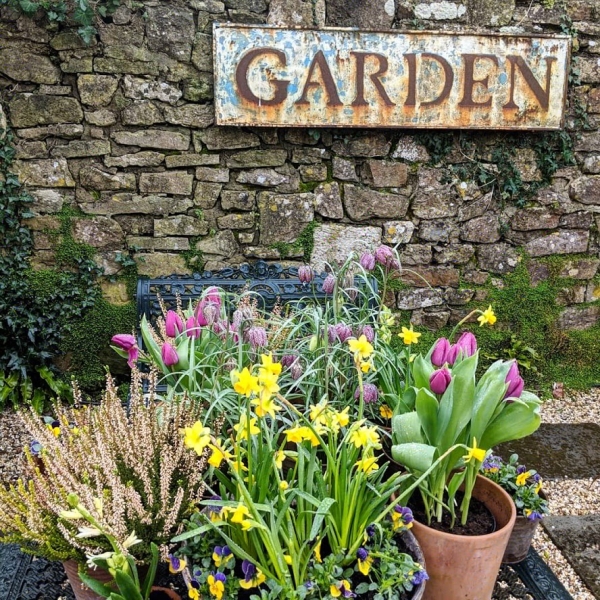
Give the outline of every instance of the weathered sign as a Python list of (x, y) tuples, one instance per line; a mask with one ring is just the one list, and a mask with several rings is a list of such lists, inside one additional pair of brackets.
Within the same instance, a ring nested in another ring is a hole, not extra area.
[(441, 32), (380, 32), (343, 29), (310, 30), (216, 24), (214, 28), (215, 100), (216, 122), (221, 125), (332, 127), (381, 127), (495, 129), (557, 129), (562, 127), (570, 56), (570, 39), (564, 36), (471, 35)]

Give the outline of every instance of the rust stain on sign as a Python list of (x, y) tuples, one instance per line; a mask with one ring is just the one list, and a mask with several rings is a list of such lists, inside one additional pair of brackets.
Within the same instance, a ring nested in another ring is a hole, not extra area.
[(214, 24), (215, 96), (216, 121), (218, 125), (330, 127), (377, 127), (499, 129), (560, 129), (563, 123), (571, 39), (566, 36), (473, 35), (438, 32), (382, 32), (335, 29), (312, 30)]

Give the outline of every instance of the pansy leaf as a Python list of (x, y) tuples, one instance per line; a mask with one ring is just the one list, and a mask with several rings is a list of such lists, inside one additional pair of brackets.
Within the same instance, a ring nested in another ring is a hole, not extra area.
[(403, 465), (412, 471), (424, 472), (431, 467), (435, 459), (437, 448), (426, 444), (416, 443), (406, 443), (392, 446), (392, 457), (399, 463)]

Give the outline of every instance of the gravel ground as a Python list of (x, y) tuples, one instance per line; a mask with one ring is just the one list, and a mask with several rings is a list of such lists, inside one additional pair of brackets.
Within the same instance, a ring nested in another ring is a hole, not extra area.
[[(600, 514), (600, 480), (565, 480), (556, 482), (545, 481), (544, 488), (549, 497), (551, 513), (555, 515), (580, 515), (593, 513)], [(585, 393), (575, 393), (565, 398), (548, 400), (542, 407), (542, 421), (549, 423), (595, 423), (600, 425), (600, 389), (595, 388)], [(22, 448), (31, 440), (12, 410), (0, 411), (0, 483), (15, 481), (23, 472)], [(539, 527), (534, 542), (535, 548), (549, 565), (575, 600), (597, 600), (580, 579), (562, 554), (545, 533), (543, 528)], [(511, 596), (509, 600), (519, 600)]]

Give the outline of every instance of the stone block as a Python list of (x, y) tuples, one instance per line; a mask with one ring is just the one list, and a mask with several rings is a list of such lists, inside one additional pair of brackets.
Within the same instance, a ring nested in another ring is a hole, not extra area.
[(250, 258), (255, 258), (265, 260), (277, 260), (281, 258), (280, 252), (277, 249), (259, 246), (249, 246), (243, 250), (244, 256)]
[(217, 218), (217, 222), (219, 229), (244, 230), (254, 228), (254, 215), (251, 213), (245, 213), (241, 214), (237, 213), (233, 213)]
[(72, 91), (72, 87), (69, 85), (40, 85), (39, 89), (39, 93), (46, 95), (54, 95), (67, 96), (71, 95)]
[(585, 330), (597, 324), (600, 316), (600, 306), (596, 305), (582, 308), (574, 306), (566, 308), (559, 316), (557, 323), (557, 327), (562, 330)]
[(184, 132), (172, 130), (152, 129), (154, 130), (130, 131), (119, 131), (112, 133), (111, 137), (119, 144), (168, 150), (187, 150), (190, 143), (190, 136), (188, 132)]
[(219, 183), (228, 183), (230, 175), (229, 169), (216, 168), (208, 167), (198, 167), (195, 172), (195, 176), (199, 181)]
[(107, 109), (102, 109), (92, 112), (84, 112), (85, 120), (92, 125), (104, 127), (112, 125), (117, 122), (117, 117), (115, 113)]
[(277, 25), (297, 27), (322, 27), (325, 23), (325, 0), (315, 0), (314, 2), (310, 0), (270, 0), (267, 22), (272, 25)]
[(100, 156), (110, 154), (111, 150), (111, 145), (109, 141), (101, 140), (74, 140), (63, 146), (55, 146), (51, 152), (52, 156), (71, 158), (94, 156)]
[(501, 237), (499, 232), (500, 224), (498, 216), (494, 214), (490, 214), (472, 219), (466, 222), (461, 226), (460, 235), (461, 240), (469, 242), (475, 242), (485, 244), (493, 243), (499, 241)]
[(352, 139), (348, 141), (337, 140), (332, 147), (333, 152), (340, 156), (353, 157), (363, 157), (370, 158), (387, 156), (391, 147), (391, 142), (382, 134), (369, 134), (364, 136)]
[(127, 236), (127, 243), (129, 247), (136, 247), (141, 250), (164, 251), (185, 251), (190, 249), (189, 237), (167, 237), (161, 238), (142, 236)]
[(178, 87), (164, 81), (150, 80), (130, 76), (126, 75), (123, 80), (124, 92), (125, 96), (137, 100), (157, 100), (167, 103), (174, 104), (182, 97), (182, 92)]
[(578, 285), (576, 286), (565, 287), (557, 291), (556, 300), (557, 305), (564, 306), (576, 304), (580, 304), (585, 302), (586, 291), (587, 285)]
[(193, 167), (207, 165), (220, 165), (220, 159), (219, 155), (203, 154), (183, 154), (181, 155), (170, 155), (166, 157), (166, 164), (167, 168), (172, 168)]
[(238, 176), (236, 180), (238, 183), (249, 184), (265, 187), (276, 187), (281, 185), (290, 183), (290, 177), (271, 169), (261, 168), (263, 169), (255, 169), (241, 172)]
[(367, 181), (377, 188), (387, 188), (402, 187), (407, 183), (408, 177), (408, 169), (407, 164), (396, 162), (377, 160), (368, 160), (366, 163), (366, 177)]
[(450, 288), (445, 292), (444, 298), (447, 303), (452, 306), (460, 306), (465, 305), (471, 301), (475, 293), (475, 291), (471, 289), (462, 288), (458, 289)]
[[(80, 203), (79, 206), (83, 212), (88, 214), (113, 215), (151, 215), (162, 216), (171, 214), (184, 213), (193, 206), (191, 198), (173, 198), (161, 196), (143, 196), (128, 194), (111, 194), (107, 195), (102, 195), (101, 201)], [(143, 233), (146, 231), (142, 230), (138, 233)]]
[(418, 237), (422, 240), (436, 242), (450, 242), (457, 241), (459, 231), (457, 225), (453, 222), (449, 220), (440, 220), (428, 221), (424, 220), (419, 224), (418, 231)]
[(423, 219), (438, 219), (448, 217), (453, 217), (457, 215), (459, 203), (456, 193), (451, 184), (442, 183), (443, 172), (439, 170), (426, 168), (419, 171), (419, 183), (412, 207), (414, 215)]
[(105, 157), (104, 162), (107, 167), (116, 167), (120, 168), (133, 167), (152, 167), (161, 165), (165, 159), (165, 155), (157, 152), (149, 151), (142, 151), (135, 153), (122, 155), (117, 157)]
[[(86, 49), (86, 45), (82, 38), (74, 31), (64, 31), (54, 36), (50, 41), (50, 45), (54, 50), (58, 51), (82, 49)], [(95, 40), (91, 43), (95, 45), (96, 41)]]
[(474, 25), (481, 26), (501, 27), (510, 24), (515, 10), (515, 0), (468, 0), (468, 6), (469, 22)]
[(339, 185), (337, 182), (327, 182), (320, 185), (314, 190), (315, 198), (315, 211), (322, 216), (328, 219), (338, 220), (343, 218), (344, 214)]
[(17, 128), (60, 123), (80, 123), (83, 119), (83, 112), (78, 101), (73, 98), (47, 95), (31, 94), (18, 94), (9, 103), (12, 126)]
[(56, 84), (60, 82), (60, 71), (51, 61), (49, 57), (41, 55), (34, 54), (27, 52), (19, 46), (5, 48), (0, 50), (0, 72), (15, 81), (29, 82), (39, 84)]
[(574, 142), (574, 149), (579, 152), (600, 152), (600, 131), (595, 131), (593, 132), (582, 132), (578, 135), (576, 140)]
[(141, 101), (139, 102), (135, 102), (124, 108), (121, 112), (121, 117), (123, 125), (145, 125), (147, 126), (159, 123), (163, 123), (165, 120), (162, 113), (152, 101)]
[(399, 141), (394, 151), (390, 157), (394, 159), (402, 159), (408, 162), (413, 162), (425, 163), (430, 161), (430, 155), (424, 146), (416, 141), (412, 136), (402, 136)]
[[(16, 151), (15, 156), (16, 160), (43, 158), (48, 158), (48, 149), (45, 141), (30, 141), (32, 142), (22, 141), (15, 146)], [(6, 129), (4, 128), (0, 118), (0, 129)], [(4, 134), (0, 134), (0, 139), (4, 138)]]
[(191, 102), (211, 102), (214, 98), (214, 86), (212, 73), (199, 72), (196, 76), (187, 78), (183, 80), (183, 98)]
[(148, 75), (159, 76), (159, 68), (157, 64), (152, 62), (132, 61), (123, 59), (105, 58), (96, 58), (93, 62), (93, 70), (99, 73), (119, 74), (142, 75)]
[(328, 170), (327, 165), (323, 164), (315, 164), (313, 165), (300, 165), (298, 169), (300, 177), (303, 182), (319, 182), (326, 181), (328, 177)]
[(88, 189), (100, 191), (105, 190), (115, 191), (118, 190), (136, 190), (136, 176), (132, 173), (122, 173), (112, 174), (101, 170), (93, 166), (82, 168), (79, 173), (79, 177), (81, 186)]
[(250, 211), (255, 208), (256, 192), (252, 192), (244, 190), (224, 190), (221, 194), (221, 203), (222, 209), (226, 211), (231, 210), (237, 210)]
[(292, 151), (292, 157), (291, 162), (298, 164), (319, 164), (324, 160), (330, 158), (330, 154), (325, 148), (294, 148)]
[(186, 236), (190, 237), (207, 235), (208, 231), (208, 223), (195, 217), (184, 215), (175, 215), (177, 216), (165, 217), (154, 221), (154, 237), (181, 236)]
[(600, 155), (594, 155), (590, 156), (587, 156), (584, 160), (582, 167), (582, 172), (588, 174), (600, 174)]
[(586, 177), (584, 176), (572, 181), (569, 188), (569, 195), (572, 200), (585, 204), (600, 204), (600, 176), (592, 176)]
[(63, 158), (31, 161), (19, 161), (15, 162), (15, 171), (23, 183), (29, 187), (45, 187), (52, 188), (75, 187), (75, 182), (68, 168), (67, 161)]
[(411, 316), (411, 324), (433, 331), (436, 331), (446, 326), (450, 317), (450, 311), (436, 311), (432, 312), (421, 310), (414, 310)]
[(401, 271), (401, 281), (411, 286), (420, 288), (425, 287), (458, 287), (459, 283), (459, 273), (458, 269), (451, 267), (420, 267), (416, 266), (408, 270)]
[(553, 229), (559, 226), (560, 216), (549, 211), (545, 208), (537, 207), (532, 208), (522, 209), (516, 212), (510, 224), (513, 230), (522, 231), (526, 231), (542, 229)]
[(161, 173), (141, 173), (139, 187), (141, 193), (161, 193), (175, 195), (192, 195), (193, 175), (189, 174), (185, 171), (172, 171)]
[(242, 168), (271, 167), (276, 167), (284, 165), (287, 159), (288, 154), (286, 150), (281, 150), (276, 149), (272, 150), (250, 150), (233, 154), (226, 159), (226, 166), (233, 169)]
[(30, 190), (30, 195), (34, 198), (31, 207), (36, 213), (59, 213), (65, 201), (65, 195), (56, 189), (39, 189), (37, 190)]
[(211, 73), (213, 72), (213, 64), (212, 35), (201, 33), (195, 33), (194, 42), (191, 58), (192, 63), (199, 71)]
[(334, 157), (332, 163), (332, 169), (333, 177), (340, 180), (356, 182), (359, 181), (356, 171), (355, 162), (341, 158)]
[(149, 214), (142, 215), (117, 215), (113, 218), (118, 222), (125, 234), (129, 236), (135, 235), (136, 236), (144, 236), (153, 234), (154, 222), (153, 216)]
[(96, 216), (89, 218), (77, 218), (73, 220), (73, 236), (79, 241), (95, 248), (108, 249), (118, 249), (122, 248), (124, 241), (123, 231), (117, 222), (110, 218), (103, 216)]
[(419, 2), (414, 7), (414, 15), (417, 19), (437, 21), (455, 21), (460, 20), (466, 15), (467, 7), (462, 3), (455, 3), (444, 0), (439, 2)]
[(405, 244), (409, 243), (415, 229), (415, 225), (410, 221), (389, 221), (383, 224), (383, 242), (388, 245)]
[(401, 218), (405, 216), (409, 205), (409, 199), (398, 194), (386, 194), (348, 184), (344, 186), (344, 206), (350, 218), (356, 221), (362, 221), (374, 218), (384, 218), (388, 219)]
[(401, 265), (406, 266), (425, 264), (429, 264), (432, 259), (432, 248), (430, 245), (422, 244), (408, 244), (400, 253), (400, 259)]
[(258, 196), (258, 207), (260, 215), (260, 236), (261, 244), (267, 245), (277, 242), (285, 242), (289, 243), (295, 241), (304, 228), (314, 219), (314, 195), (310, 193), (292, 194), (277, 194), (269, 192), (261, 192)]
[(60, 64), (60, 68), (63, 73), (93, 73), (93, 58), (88, 56), (80, 58), (74, 57), (70, 57), (66, 60)]
[(514, 271), (519, 261), (519, 255), (513, 247), (504, 243), (484, 245), (478, 247), (476, 252), (479, 265), (481, 269), (498, 274), (504, 274)]
[(397, 300), (397, 308), (401, 310), (412, 310), (443, 305), (444, 302), (443, 291), (438, 289), (424, 288), (418, 288), (414, 289), (406, 289), (398, 291)]
[(209, 150), (226, 150), (255, 147), (260, 145), (260, 140), (256, 134), (243, 131), (237, 128), (217, 127), (213, 127), (204, 131), (194, 133), (194, 146), (197, 152), (200, 152), (203, 143)]
[(491, 192), (473, 201), (466, 205), (460, 206), (458, 212), (458, 221), (466, 221), (485, 215), (488, 211), (492, 203), (492, 192)]
[(177, 107), (165, 107), (164, 112), (165, 120), (171, 124), (194, 128), (206, 128), (213, 124), (214, 120), (214, 106), (210, 104), (188, 104)]
[(394, 19), (396, 8), (395, 0), (327, 0), (327, 25), (342, 27), (357, 27), (361, 29), (373, 29), (378, 30), (391, 28)]
[(353, 251), (359, 256), (365, 252), (372, 252), (382, 243), (381, 227), (358, 227), (347, 225), (323, 223), (314, 230), (314, 245), (310, 263), (317, 272), (325, 271), (326, 265), (333, 265), (344, 262)]
[(198, 182), (196, 186), (194, 198), (194, 205), (204, 209), (210, 209), (215, 207), (223, 186), (217, 183), (212, 183)]
[(219, 232), (215, 235), (203, 239), (198, 242), (196, 248), (206, 255), (210, 255), (222, 257), (227, 259), (233, 257), (238, 251), (238, 245), (234, 235), (231, 231), (227, 230)]
[(532, 257), (560, 254), (583, 253), (587, 252), (589, 240), (589, 231), (576, 230), (570, 231), (566, 230), (556, 232), (552, 234), (536, 239), (526, 244), (525, 251)]
[(118, 85), (118, 78), (106, 75), (96, 75), (84, 74), (78, 76), (77, 85), (80, 97), (82, 103), (93, 107), (105, 106), (110, 103)]
[(586, 280), (587, 279), (592, 279), (596, 274), (600, 264), (600, 260), (592, 258), (588, 259), (573, 260), (566, 262), (559, 275), (561, 277)]
[(436, 246), (434, 258), (435, 262), (441, 264), (451, 264), (460, 265), (468, 263), (475, 254), (475, 248), (469, 244), (450, 244), (446, 246)]
[(186, 264), (184, 259), (181, 255), (172, 253), (138, 253), (136, 257), (138, 265), (138, 275), (146, 276), (153, 278), (175, 274), (189, 274), (189, 269)]
[(30, 230), (35, 232), (39, 232), (56, 231), (60, 229), (61, 222), (58, 217), (50, 216), (35, 216), (27, 220), (27, 225)]

